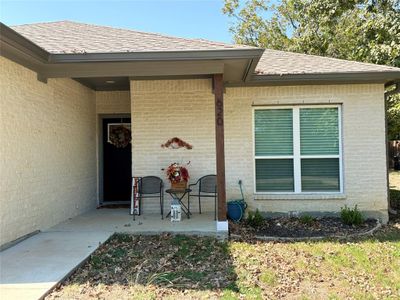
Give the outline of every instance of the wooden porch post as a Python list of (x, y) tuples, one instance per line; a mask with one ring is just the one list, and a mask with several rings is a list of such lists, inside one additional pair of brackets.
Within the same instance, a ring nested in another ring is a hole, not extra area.
[(213, 74), (213, 85), (215, 100), (215, 124), (216, 146), (216, 159), (217, 181), (218, 205), (218, 222), (226, 221), (226, 195), (225, 172), (225, 163), (224, 140), (224, 108), (223, 95), (224, 91), (223, 80), (223, 74)]

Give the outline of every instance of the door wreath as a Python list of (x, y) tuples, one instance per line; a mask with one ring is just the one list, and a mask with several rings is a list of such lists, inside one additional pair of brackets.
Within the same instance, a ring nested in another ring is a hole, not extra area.
[(124, 125), (117, 124), (119, 125), (113, 124), (109, 124), (108, 137), (108, 142), (112, 144), (118, 148), (124, 148), (130, 144), (131, 140), (131, 130), (127, 127)]

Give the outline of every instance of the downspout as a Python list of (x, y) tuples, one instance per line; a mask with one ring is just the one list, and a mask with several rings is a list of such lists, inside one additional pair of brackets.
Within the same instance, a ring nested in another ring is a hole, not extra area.
[(394, 209), (391, 207), (390, 194), (389, 173), (389, 157), (388, 136), (388, 114), (387, 110), (388, 106), (388, 97), (397, 93), (400, 93), (400, 82), (393, 82), (391, 83), (385, 84), (385, 88), (390, 86), (395, 85), (394, 89), (390, 91), (386, 91), (384, 94), (385, 110), (385, 136), (386, 158), (386, 165), (387, 187), (387, 194), (388, 208), (388, 212), (391, 214), (398, 214), (398, 211)]

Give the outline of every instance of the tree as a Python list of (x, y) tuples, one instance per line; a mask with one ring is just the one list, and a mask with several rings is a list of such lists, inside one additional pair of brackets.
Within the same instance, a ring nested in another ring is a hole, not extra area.
[(283, 0), (277, 4), (261, 0), (249, 0), (244, 3), (238, 0), (225, 0), (223, 12), (235, 20), (231, 30), (237, 43), (257, 46), (265, 48), (326, 56), (400, 67), (400, 0)]
[[(338, 58), (400, 67), (400, 0), (284, 0), (280, 1), (256, 0), (248, 0), (244, 2), (239, 0), (225, 0), (223, 13), (235, 20), (231, 28), (236, 43), (256, 46), (266, 48)], [(389, 138), (399, 138), (400, 122), (400, 95), (389, 96), (388, 103)]]

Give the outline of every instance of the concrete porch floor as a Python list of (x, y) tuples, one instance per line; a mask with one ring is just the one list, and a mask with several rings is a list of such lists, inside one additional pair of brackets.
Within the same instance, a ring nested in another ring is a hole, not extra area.
[(58, 231), (58, 232), (75, 230), (91, 232), (89, 231), (118, 232), (122, 232), (140, 234), (158, 234), (162, 232), (180, 233), (206, 235), (215, 235), (216, 231), (216, 221), (214, 221), (214, 214), (210, 212), (200, 214), (196, 213), (192, 214), (190, 219), (186, 219), (186, 215), (182, 214), (182, 222), (172, 222), (164, 216), (163, 221), (160, 214), (147, 214), (145, 213), (140, 216), (136, 216), (135, 221), (133, 221), (133, 216), (129, 214), (129, 209), (119, 208), (114, 209), (110, 208), (103, 209), (97, 209), (81, 215), (52, 227), (47, 231)]
[(216, 235), (216, 224), (213, 213), (193, 214), (189, 220), (184, 215), (181, 222), (172, 223), (168, 217), (162, 220), (159, 214), (145, 214), (141, 216), (137, 216), (135, 222), (127, 209), (97, 209), (68, 220), (31, 237), (5, 250), (0, 253), (0, 299), (4, 300), (13, 299), (39, 299), (58, 283), (62, 280), (115, 232), (123, 232), (137, 234), (157, 234), (164, 232), (188, 234), (211, 235)]

